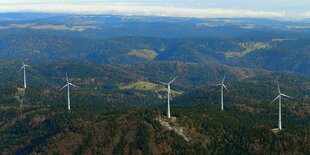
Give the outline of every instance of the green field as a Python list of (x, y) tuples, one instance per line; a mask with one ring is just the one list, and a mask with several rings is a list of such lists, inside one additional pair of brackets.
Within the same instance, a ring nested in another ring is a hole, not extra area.
[(152, 60), (158, 55), (155, 51), (147, 49), (143, 50), (133, 50), (128, 53), (129, 56), (134, 56), (140, 58), (142, 58), (148, 60)]
[(238, 58), (243, 57), (252, 52), (256, 50), (269, 48), (271, 46), (267, 43), (259, 42), (248, 42), (244, 43), (241, 43), (239, 44), (244, 50), (240, 52), (226, 52), (224, 53), (226, 58)]

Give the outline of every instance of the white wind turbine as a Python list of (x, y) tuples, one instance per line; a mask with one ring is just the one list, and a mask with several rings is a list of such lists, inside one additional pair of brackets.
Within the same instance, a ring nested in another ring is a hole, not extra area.
[(167, 116), (170, 120), (171, 115), (170, 114), (170, 97), (171, 91), (170, 87), (171, 83), (172, 83), (178, 78), (176, 77), (168, 83), (163, 82), (159, 82), (167, 86), (167, 92), (168, 96), (167, 99), (168, 103), (167, 101), (168, 107)]
[(60, 89), (60, 91), (66, 87), (67, 87), (67, 91), (68, 95), (67, 94), (68, 100), (68, 109), (70, 112), (70, 85), (74, 87), (78, 87), (77, 86), (69, 82), (67, 73), (66, 75), (66, 79), (67, 83), (64, 87)]
[(224, 109), (223, 100), (223, 93), (225, 87), (226, 91), (228, 91), (228, 90), (224, 83), (226, 76), (227, 75), (225, 75), (221, 83), (220, 83), (215, 86), (221, 86), (221, 111), (225, 110)]
[(25, 90), (27, 86), (26, 81), (26, 67), (33, 67), (29, 65), (28, 65), (23, 62), (23, 59), (22, 61), (22, 65), (23, 65), (21, 69), (19, 70), (22, 70), (23, 68), (24, 72), (24, 88)]
[(293, 98), (285, 94), (281, 93), (281, 91), (278, 83), (277, 82), (278, 92), (279, 94), (271, 103), (275, 102), (278, 98), (279, 100), (279, 119), (278, 126), (278, 130), (282, 130), (281, 113), (281, 103), (282, 95), (284, 97), (291, 98)]

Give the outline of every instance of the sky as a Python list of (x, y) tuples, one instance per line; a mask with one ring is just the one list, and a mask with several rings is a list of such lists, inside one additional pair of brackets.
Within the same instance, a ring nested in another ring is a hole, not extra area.
[(0, 0), (0, 13), (15, 12), (37, 12), (60, 13), (91, 14), (114, 14), (137, 15), (173, 16), (182, 17), (214, 18), (223, 17), (223, 18), (240, 17), (276, 18), (291, 19), (297, 19), (310, 18), (310, 0)]

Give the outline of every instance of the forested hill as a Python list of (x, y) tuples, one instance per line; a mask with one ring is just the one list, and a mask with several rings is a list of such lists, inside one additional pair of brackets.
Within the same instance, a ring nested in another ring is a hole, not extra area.
[[(142, 79), (151, 73), (141, 69), (149, 70), (153, 67), (160, 67), (167, 68), (167, 72), (176, 65), (183, 65), (188, 66), (190, 71), (195, 71), (195, 67), (189, 67), (194, 64), (177, 63), (173, 64), (165, 62), (154, 63), (139, 64), (141, 70), (138, 76), (129, 76), (130, 67), (125, 68), (121, 65), (108, 65), (103, 68), (107, 72), (100, 72), (96, 65), (76, 64), (58, 64), (55, 70), (49, 70), (52, 65), (46, 68), (46, 77), (38, 77), (35, 82), (30, 75), (36, 73), (36, 68), (29, 71), (29, 84), (27, 88), (23, 103), (19, 103), (19, 95), (17, 90), (18, 84), (1, 84), (0, 117), (1, 115), (0, 138), (0, 151), (6, 153), (26, 154), (33, 153), (53, 153), (68, 154), (72, 153), (93, 154), (99, 153), (118, 154), (146, 154), (151, 153), (158, 154), (227, 154), (231, 153), (260, 154), (285, 152), (291, 154), (309, 154), (309, 133), (310, 129), (309, 85), (309, 78), (304, 76), (290, 73), (282, 73), (274, 74), (269, 72), (240, 80), (234, 79), (233, 74), (228, 74), (225, 83), (230, 92), (225, 92), (224, 101), (224, 112), (220, 112), (220, 88), (214, 86), (218, 81), (208, 81), (206, 76), (205, 86), (201, 83), (188, 91), (188, 77), (185, 73), (172, 86), (173, 92), (183, 88), (183, 93), (173, 97), (171, 104), (171, 114), (176, 120), (171, 122), (165, 118), (166, 112), (166, 90), (163, 86), (158, 92), (149, 89), (153, 84), (147, 83), (142, 86), (131, 86), (131, 81), (122, 88), (118, 86), (124, 77), (131, 77), (133, 81), (137, 77)], [(276, 81), (279, 81), (282, 92), (295, 97), (291, 99), (283, 99), (283, 131), (279, 133), (274, 133), (270, 130), (277, 127), (278, 111), (278, 103), (270, 103), (277, 94)], [(68, 70), (72, 71), (69, 81), (78, 85), (79, 89), (71, 88), (71, 113), (66, 110), (66, 91), (58, 91), (66, 79), (55, 77)], [(53, 78), (57, 79), (53, 87), (44, 87), (39, 83), (51, 82)], [(78, 78), (78, 70), (84, 73)], [(97, 76), (93, 82), (89, 76)], [(164, 125), (160, 122), (167, 122), (168, 126)], [(218, 76), (219, 82), (223, 76)], [(159, 72), (164, 76), (166, 72)]]
[[(226, 85), (229, 91), (225, 91), (226, 101), (228, 105), (236, 103), (247, 104), (251, 103), (253, 104), (262, 105), (271, 104), (271, 102), (278, 94), (277, 83), (279, 83), (280, 87), (282, 93), (288, 94), (294, 98), (292, 99), (284, 99), (291, 104), (292, 102), (301, 107), (304, 104), (308, 104), (310, 92), (309, 81), (310, 80), (308, 77), (294, 74), (290, 73), (282, 72), (283, 73), (265, 74), (259, 75), (252, 78), (248, 78), (240, 81), (227, 81)], [(220, 87), (213, 84), (215, 83), (209, 83), (209, 84), (199, 88), (191, 90), (176, 98), (177, 106), (188, 106), (210, 104), (219, 103), (220, 99)]]
[[(17, 79), (23, 76), (15, 65), (19, 62), (7, 62), (6, 67), (13, 65), (13, 69), (4, 70), (7, 76), (14, 75), (10, 83), (0, 84), (1, 123), (0, 130), (0, 151), (6, 153), (27, 154), (31, 153), (90, 154), (98, 154), (102, 153), (113, 154), (198, 154), (225, 154), (229, 153), (262, 154), (270, 153), (309, 154), (309, 122), (310, 118), (309, 95), (309, 77), (286, 72), (274, 73), (262, 70), (255, 71), (246, 69), (234, 68), (221, 65), (217, 67), (190, 63), (176, 62), (152, 62), (130, 65), (104, 65), (68, 62), (49, 63), (35, 66), (27, 70), (29, 81), (23, 103), (19, 102), (19, 93), (16, 89), (21, 86), (22, 81)], [(279, 133), (274, 133), (270, 130), (277, 126), (278, 112), (278, 103), (270, 103), (277, 94), (276, 81), (279, 81), (282, 92), (294, 97), (293, 99), (283, 99), (283, 131)], [(172, 86), (173, 98), (171, 105), (171, 113), (175, 121), (170, 121), (165, 118), (166, 112), (166, 91), (165, 87), (158, 85), (157, 80), (165, 81), (167, 76), (173, 78), (176, 74), (180, 76)], [(58, 91), (65, 82), (64, 73), (70, 71), (69, 80), (80, 88), (71, 88), (71, 113), (66, 110), (67, 99), (66, 91)], [(226, 87), (230, 90), (224, 95), (225, 107), (224, 112), (220, 112), (220, 88), (213, 86), (222, 79), (224, 73), (227, 73)], [(244, 74), (235, 75), (239, 72)]]
[[(143, 80), (154, 83), (159, 83), (159, 81), (166, 81), (179, 75), (178, 81), (175, 83), (182, 89), (193, 89), (212, 82), (217, 82), (221, 80), (226, 73), (228, 80), (240, 80), (262, 75), (266, 75), (271, 74), (271, 72), (259, 69), (251, 69), (234, 67), (230, 67), (226, 65), (214, 64), (209, 64), (209, 65), (193, 63), (172, 61), (153, 61), (135, 64), (100, 64), (86, 63), (74, 61), (50, 62), (25, 60), (24, 62), (31, 65), (33, 67), (27, 68), (27, 77), (29, 84), (46, 87), (55, 87), (62, 85), (64, 77), (66, 73), (78, 84), (88, 87), (91, 82), (93, 86), (102, 86), (108, 88), (118, 87), (116, 85), (126, 84)], [(0, 81), (1, 84), (16, 84), (14, 85), (22, 84), (22, 76), (23, 72), (20, 71), (21, 65), (21, 60), (11, 59), (1, 59), (2, 63), (0, 75), (3, 75)]]
[[(310, 106), (309, 102), (310, 82), (310, 41), (310, 24), (307, 20), (301, 21), (289, 21), (265, 19), (239, 18), (204, 19), (144, 16), (86, 15), (27, 13), (0, 13), (0, 153), (6, 154), (184, 154), (310, 154)], [(282, 120), (283, 130), (277, 130), (279, 111), (279, 102), (270, 102), (278, 96), (277, 82), (282, 92), (294, 98), (282, 98)], [(171, 85), (171, 120), (167, 116), (167, 86), (162, 82), (168, 82), (177, 77)], [(224, 91), (224, 110), (220, 111), (221, 88), (215, 85), (223, 80), (229, 91)], [(70, 111), (68, 107), (68, 89), (60, 89), (69, 82), (79, 87), (70, 87)], [(30, 66), (26, 67), (27, 88), (23, 87), (23, 77), (22, 62)]]
[(259, 68), (274, 71), (290, 71), (309, 75), (309, 52), (308, 48), (310, 29), (309, 23), (305, 21), (288, 22), (284, 21), (242, 18), (240, 19), (202, 19), (163, 17), (116, 16), (110, 15), (86, 16), (71, 15), (35, 14), (0, 14), (0, 56), (18, 59), (22, 57), (26, 59), (51, 61), (68, 60), (84, 61), (101, 64), (128, 64), (145, 62), (155, 60), (193, 62), (203, 64), (223, 64), (240, 67)]

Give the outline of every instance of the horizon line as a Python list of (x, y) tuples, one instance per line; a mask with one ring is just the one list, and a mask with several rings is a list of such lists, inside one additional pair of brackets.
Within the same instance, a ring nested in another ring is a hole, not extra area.
[(34, 11), (19, 11), (5, 12), (1, 12), (0, 10), (0, 14), (40, 14), (59, 15), (71, 15), (90, 16), (118, 16), (145, 17), (172, 18), (181, 18), (204, 19), (264, 19), (282, 21), (300, 21), (310, 19), (310, 17), (294, 19), (290, 18), (282, 17), (253, 17), (249, 16), (231, 17), (203, 17), (187, 16), (183, 16), (163, 15), (151, 15), (153, 14), (148, 15), (136, 14), (116, 13), (83, 13), (63, 12), (54, 12)]
[(0, 5), (0, 13), (14, 13), (37, 12), (41, 13), (62, 14), (81, 14), (98, 15), (102, 14), (125, 15), (150, 16), (175, 17), (181, 17), (204, 18), (268, 18), (279, 18), (286, 19), (297, 20), (310, 17), (310, 12), (305, 12), (293, 13), (284, 11), (262, 10), (248, 9), (226, 8), (203, 8), (181, 7), (169, 6), (147, 5), (143, 5), (113, 4), (92, 4), (88, 5), (70, 4), (25, 4), (25, 5), (12, 4), (10, 5)]

